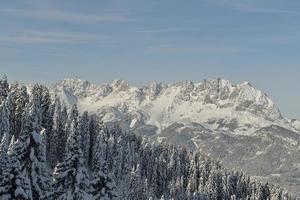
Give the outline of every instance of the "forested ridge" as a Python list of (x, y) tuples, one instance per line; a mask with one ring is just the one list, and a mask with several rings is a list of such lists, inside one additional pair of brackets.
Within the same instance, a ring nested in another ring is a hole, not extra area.
[(292, 199), (278, 187), (253, 180), (241, 172), (224, 170), (217, 161), (201, 155), (201, 152), (190, 152), (183, 148), (179, 148), (165, 143), (154, 143), (145, 138), (137, 136), (130, 132), (119, 129), (117, 125), (113, 128), (106, 127), (95, 115), (91, 115), (87, 112), (79, 113), (75, 104), (70, 110), (62, 105), (59, 98), (50, 95), (49, 89), (45, 86), (36, 84), (29, 91), (26, 87), (17, 83), (9, 84), (5, 76), (0, 81), (0, 171), (0, 200), (23, 200), (54, 199), (63, 200), (104, 199), (130, 199), (134, 200), (147, 199), (191, 199), (196, 200), (201, 199), (224, 200), (222, 199), (269, 200)]

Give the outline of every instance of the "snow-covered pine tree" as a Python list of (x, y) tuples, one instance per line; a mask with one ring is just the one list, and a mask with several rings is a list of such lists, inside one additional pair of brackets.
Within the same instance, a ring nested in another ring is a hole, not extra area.
[(129, 199), (140, 200), (147, 200), (148, 198), (145, 190), (149, 188), (145, 188), (144, 183), (145, 183), (142, 177), (141, 172), (140, 166), (139, 164), (133, 167), (131, 172), (130, 175)]
[[(52, 104), (50, 93), (48, 88), (44, 86), (40, 86), (39, 90), (41, 94), (41, 124), (45, 131), (45, 135), (46, 149), (48, 153), (52, 147), (51, 148), (50, 144), (53, 133), (53, 117), (55, 106), (55, 100)], [(47, 158), (48, 162), (50, 160), (47, 152)], [(50, 166), (53, 167), (53, 165)]]
[(54, 198), (60, 200), (67, 200), (71, 199), (78, 200), (87, 200), (92, 199), (92, 195), (90, 193), (90, 183), (87, 171), (84, 164), (83, 153), (81, 149), (80, 140), (80, 135), (78, 127), (78, 112), (76, 106), (72, 110), (73, 114), (71, 113), (70, 117), (71, 119), (69, 129), (70, 131), (67, 144), (66, 152), (64, 157), (63, 162), (57, 164), (54, 171), (55, 191)]
[[(251, 191), (250, 182), (250, 178), (245, 175), (245, 174), (241, 172), (237, 172), (235, 173), (238, 178), (237, 179), (237, 185), (235, 193), (235, 196), (239, 199), (244, 199), (248, 197), (250, 195)], [(226, 185), (226, 180), (224, 180), (224, 181)], [(226, 186), (225, 184), (224, 188)]]
[(176, 176), (176, 179), (172, 181), (171, 186), (170, 195), (170, 199), (181, 200), (181, 199), (183, 200), (187, 200), (187, 195), (183, 185), (183, 177), (178, 176), (177, 178)]
[(62, 137), (63, 137), (64, 131), (64, 126), (62, 118), (62, 112), (60, 100), (59, 98), (55, 98), (54, 106), (53, 121), (52, 123), (53, 125), (51, 132), (51, 135), (48, 135), (47, 140), (49, 141), (47, 142), (49, 146), (47, 152), (47, 159), (52, 169), (53, 168), (56, 166), (56, 165), (58, 161), (61, 154), (61, 153), (59, 150), (59, 142)]
[(130, 148), (130, 143), (123, 138), (124, 141), (123, 146), (121, 151), (123, 151), (122, 156), (123, 156), (121, 160), (120, 166), (121, 166), (121, 175), (118, 179), (119, 190), (119, 194), (122, 200), (123, 199), (128, 199), (130, 194), (130, 173), (132, 169), (133, 165), (132, 164), (132, 152)]
[(20, 163), (21, 169), (24, 177), (28, 178), (30, 185), (31, 192), (27, 192), (32, 194), (29, 199), (45, 199), (49, 193), (51, 188), (49, 175), (46, 163), (46, 150), (45, 141), (43, 141), (43, 137), (41, 136), (43, 129), (41, 126), (41, 110), (40, 93), (36, 92), (32, 93), (31, 100), (30, 104), (28, 105), (22, 118), (22, 126), (20, 135), (16, 142), (13, 144), (10, 156), (12, 159), (17, 161), (13, 163)]
[(103, 125), (100, 124), (98, 119), (95, 115), (91, 115), (93, 116), (90, 116), (89, 125), (89, 129), (90, 141), (89, 148), (88, 165), (91, 170), (93, 166), (94, 154), (95, 156), (94, 152), (96, 148), (97, 149), (95, 146), (97, 145), (97, 136), (100, 132), (101, 128), (102, 130)]
[(187, 194), (188, 198), (192, 199), (194, 195), (194, 194), (197, 190), (198, 186), (198, 172), (196, 166), (195, 155), (194, 155), (192, 160), (191, 161), (190, 169), (189, 171), (190, 175), (189, 180), (187, 187)]
[(42, 117), (42, 125), (46, 130), (47, 132), (48, 128), (50, 131), (52, 128), (52, 121), (53, 109), (51, 109), (51, 105), (52, 103), (50, 93), (48, 88), (44, 86), (40, 86), (41, 97), (41, 101)]
[(29, 101), (29, 96), (27, 92), (27, 90), (25, 86), (19, 86), (18, 82), (14, 84), (13, 83), (10, 90), (10, 94), (11, 93), (15, 92), (15, 97), (13, 103), (12, 101), (14, 111), (12, 114), (11, 118), (12, 130), (12, 135), (14, 135), (16, 139), (18, 138), (21, 131), (22, 122), (22, 118), (26, 105)]
[(90, 141), (89, 118), (88, 112), (84, 112), (81, 117), (79, 121), (79, 131), (81, 135), (81, 140), (80, 138), (81, 144), (81, 150), (82, 148), (85, 164), (88, 164), (89, 153), (90, 147)]
[(63, 160), (63, 156), (61, 155), (64, 155), (67, 143), (68, 135), (68, 127), (67, 123), (68, 119), (68, 114), (67, 109), (65, 106), (62, 108), (60, 120), (61, 120), (61, 125), (63, 126), (60, 133), (58, 140), (57, 154), (58, 162), (62, 162)]
[(65, 116), (63, 116), (68, 118), (66, 118), (65, 129), (65, 136), (64, 140), (66, 140), (66, 144), (63, 145), (66, 147), (70, 144), (68, 144), (70, 137), (71, 139), (70, 134), (72, 133), (71, 126), (73, 126), (73, 128), (78, 129), (79, 117), (79, 112), (76, 104), (73, 104), (68, 114)]
[(272, 187), (274, 188), (271, 188), (270, 193), (270, 200), (279, 200), (283, 199), (283, 193), (282, 189), (276, 187)]
[(107, 129), (105, 129), (102, 125), (100, 128), (99, 126), (99, 131), (96, 136), (92, 151), (92, 169), (95, 173), (96, 172), (101, 169), (104, 164), (105, 164), (107, 157), (108, 142), (107, 133)]
[(224, 195), (224, 191), (223, 184), (222, 175), (220, 171), (216, 169), (213, 169), (210, 174), (206, 187), (206, 190), (209, 195), (211, 199), (222, 200), (225, 198)]
[(119, 196), (118, 193), (116, 186), (114, 172), (109, 170), (109, 166), (108, 162), (109, 156), (109, 147), (108, 149), (109, 143), (109, 136), (107, 130), (100, 124), (99, 128), (98, 129), (99, 131), (96, 136), (96, 140), (93, 147), (92, 163), (93, 165), (93, 173), (94, 175), (92, 183), (92, 193), (95, 200), (100, 199), (115, 199)]
[(256, 192), (257, 190), (256, 197), (257, 195), (257, 200), (261, 200), (270, 199), (270, 191), (268, 185), (268, 183), (264, 184), (263, 183), (259, 183), (257, 184), (257, 188)]
[(32, 193), (32, 188), (30, 184), (28, 175), (24, 169), (22, 169), (22, 167), (16, 155), (12, 153), (13, 149), (13, 145), (15, 144), (15, 140), (13, 139), (8, 151), (9, 157), (9, 158), (6, 163), (6, 168), (1, 172), (0, 189), (0, 199), (3, 200), (33, 200)]
[(1, 106), (0, 107), (0, 120), (1, 118), (0, 125), (0, 152), (1, 156), (4, 152), (6, 155), (8, 148), (9, 143), (10, 145), (11, 136), (11, 125), (10, 120), (11, 112), (12, 108), (11, 99), (9, 96), (5, 101), (3, 101)]
[[(43, 130), (41, 126), (41, 120), (39, 119), (41, 110), (40, 104), (39, 93), (32, 93), (30, 105), (28, 105), (22, 118), (22, 126), (20, 135), (18, 139), (13, 144), (9, 153), (9, 157), (11, 161), (10, 170), (12, 172), (10, 176), (12, 180), (17, 180), (10, 182), (14, 194), (10, 194), (16, 196), (21, 195), (20, 199), (47, 199), (47, 195), (48, 195), (51, 188), (49, 174), (47, 170), (46, 161), (46, 154), (45, 143), (43, 140), (42, 134)], [(15, 184), (20, 185), (19, 187), (15, 187)]]
[[(113, 157), (114, 157), (112, 164), (112, 169), (111, 169), (114, 173), (116, 180), (117, 185), (120, 182), (118, 181), (123, 181), (124, 175), (122, 171), (123, 171), (123, 167), (122, 164), (124, 156), (124, 153), (127, 153), (123, 151), (125, 146), (124, 143), (125, 142), (121, 135), (118, 134), (114, 137), (116, 137), (114, 147), (113, 147), (115, 150)], [(116, 135), (116, 132), (115, 133)]]
[(8, 77), (4, 76), (0, 79), (0, 104), (5, 100), (8, 94), (9, 90), (9, 85), (8, 83), (7, 78)]
[(93, 199), (97, 200), (100, 199), (107, 200), (112, 199), (116, 199), (118, 196), (117, 189), (116, 187), (114, 174), (108, 170), (108, 165), (106, 161), (99, 170), (95, 173), (94, 178), (92, 182), (92, 189)]
[(0, 114), (0, 119), (1, 119), (0, 123), (0, 127), (1, 135), (3, 135), (2, 139), (0, 142), (0, 178), (1, 176), (0, 183), (0, 199), (11, 199), (10, 190), (11, 190), (10, 186), (10, 176), (9, 165), (9, 161), (7, 153), (11, 139), (11, 135), (10, 130), (11, 129), (9, 121), (10, 114), (9, 103), (9, 98), (8, 98), (3, 102), (2, 102)]

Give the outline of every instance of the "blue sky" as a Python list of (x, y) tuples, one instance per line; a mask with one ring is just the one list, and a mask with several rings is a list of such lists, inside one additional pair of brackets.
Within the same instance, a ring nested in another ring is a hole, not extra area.
[(152, 81), (169, 82), (180, 80), (190, 80), (198, 82), (205, 78), (213, 78), (220, 77), (231, 80), (235, 83), (247, 80), (268, 94), (278, 105), (285, 116), (300, 119), (300, 0), (188, 0), (184, 1), (176, 0), (85, 0), (13, 0), (15, 1), (1, 1), (0, 12), (0, 73), (7, 74), (10, 80), (18, 80), (25, 83), (38, 82), (49, 84), (64, 78), (77, 76), (95, 83), (108, 82), (116, 78), (126, 79), (130, 83), (134, 85), (144, 85)]

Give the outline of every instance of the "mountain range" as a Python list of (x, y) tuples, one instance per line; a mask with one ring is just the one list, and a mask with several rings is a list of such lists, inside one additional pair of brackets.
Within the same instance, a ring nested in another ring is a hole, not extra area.
[(300, 185), (300, 121), (296, 119), (289, 119), (283, 116), (274, 102), (263, 92), (255, 88), (248, 82), (233, 85), (230, 81), (221, 79), (211, 80), (205, 80), (199, 83), (194, 83), (190, 81), (182, 81), (169, 84), (155, 83), (142, 87), (133, 87), (123, 80), (115, 80), (111, 83), (98, 85), (77, 78), (75, 79), (65, 79), (51, 87), (51, 93), (59, 97), (64, 105), (70, 107), (76, 103), (79, 110), (98, 115), (106, 125), (117, 124), (124, 130), (148, 137), (158, 141), (164, 140), (172, 144), (183, 146), (194, 151), (200, 150), (205, 154), (219, 160), (223, 166), (230, 169), (241, 170), (257, 179), (280, 185), (295, 194), (300, 195), (298, 189)]

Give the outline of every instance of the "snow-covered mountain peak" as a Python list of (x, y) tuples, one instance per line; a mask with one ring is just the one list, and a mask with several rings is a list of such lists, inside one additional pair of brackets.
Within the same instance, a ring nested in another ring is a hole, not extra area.
[(54, 88), (57, 90), (66, 90), (74, 94), (74, 95), (78, 95), (83, 93), (87, 91), (91, 85), (87, 80), (83, 80), (78, 78), (67, 78), (63, 80), (54, 85)]
[(85, 87), (85, 88), (89, 85), (90, 85), (89, 81), (81, 79), (76, 77), (77, 78), (68, 78), (64, 79), (55, 85), (59, 85), (67, 87), (71, 87), (75, 88), (76, 86), (81, 87)]
[(129, 89), (130, 87), (128, 83), (129, 82), (124, 81), (126, 80), (115, 79), (111, 84), (111, 86), (113, 90), (114, 91), (118, 91), (116, 92), (121, 91), (125, 91)]
[(65, 105), (78, 104), (80, 109), (96, 113), (101, 113), (104, 119), (125, 121), (134, 127), (134, 124), (146, 124), (156, 126), (160, 130), (178, 121), (188, 121), (207, 124), (214, 129), (226, 129), (229, 127), (237, 133), (253, 131), (259, 128), (284, 120), (281, 115), (279, 110), (270, 98), (266, 94), (255, 88), (248, 82), (238, 84), (234, 84), (227, 80), (222, 79), (206, 80), (199, 83), (194, 83), (190, 81), (180, 81), (168, 84), (156, 83), (152, 83), (146, 86), (140, 88), (131, 86), (124, 80), (114, 80), (112, 83), (99, 85), (92, 84), (87, 81), (75, 78), (77, 79), (65, 79), (54, 86), (53, 92), (61, 97)]
[(90, 96), (88, 97), (97, 96), (108, 96), (112, 91), (116, 94), (127, 91), (129, 95), (134, 95), (131, 93), (138, 93), (145, 99), (151, 99), (153, 100), (160, 96), (171, 96), (180, 100), (180, 96), (186, 101), (197, 101), (204, 104), (211, 103), (221, 105), (225, 103), (238, 104), (245, 103), (245, 102), (276, 110), (275, 105), (272, 101), (266, 94), (255, 88), (248, 82), (245, 82), (237, 85), (233, 84), (228, 80), (222, 79), (208, 80), (198, 83), (194, 83), (191, 81), (180, 81), (166, 85), (161, 83), (152, 83), (141, 88), (132, 87), (124, 80), (117, 79), (113, 80), (111, 84), (96, 85), (84, 80), (77, 78), (67, 78), (54, 85), (54, 90), (65, 90), (76, 96)]

